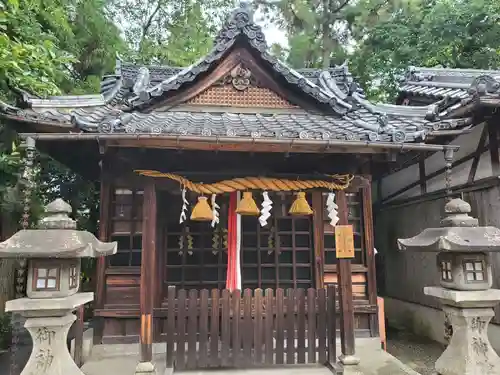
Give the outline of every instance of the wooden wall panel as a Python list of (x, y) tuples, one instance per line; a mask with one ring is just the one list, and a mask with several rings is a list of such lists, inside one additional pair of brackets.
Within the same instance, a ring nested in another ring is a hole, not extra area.
[(106, 280), (106, 289), (105, 308), (113, 308), (113, 305), (135, 307), (139, 306), (140, 300), (140, 275), (107, 275)]
[[(367, 284), (366, 273), (352, 273), (353, 292), (353, 296), (355, 299), (364, 300), (368, 301), (367, 288)], [(324, 278), (324, 284), (337, 284), (337, 274), (333, 273), (325, 273)]]
[(104, 318), (104, 325), (103, 336), (102, 340), (103, 344), (130, 343), (139, 343), (140, 324), (140, 320), (138, 316), (137, 318)]

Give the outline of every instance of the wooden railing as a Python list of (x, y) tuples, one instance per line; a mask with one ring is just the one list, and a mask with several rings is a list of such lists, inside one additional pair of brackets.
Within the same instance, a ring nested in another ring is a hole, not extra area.
[(307, 363), (334, 364), (336, 360), (335, 319), (335, 286), (330, 286), (326, 289), (287, 289), (245, 290), (242, 295), (240, 291), (218, 290), (176, 290), (174, 286), (168, 289), (166, 332), (167, 345), (166, 366), (177, 370), (216, 367), (243, 367), (286, 364), (302, 364)]

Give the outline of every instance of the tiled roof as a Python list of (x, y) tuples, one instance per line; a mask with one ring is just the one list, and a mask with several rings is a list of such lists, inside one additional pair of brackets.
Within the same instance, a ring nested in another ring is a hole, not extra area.
[(406, 75), (400, 86), (400, 92), (406, 93), (419, 96), (423, 96), (438, 100), (446, 98), (461, 100), (469, 98), (475, 94), (480, 94), (479, 86), (487, 78), (493, 81), (500, 79), (500, 70), (494, 70), (456, 69), (411, 67), (407, 71)]
[[(433, 131), (464, 127), (470, 125), (470, 120), (441, 120), (442, 108), (439, 104), (421, 107), (373, 104), (365, 99), (361, 89), (354, 82), (345, 65), (324, 71), (311, 69), (299, 70), (292, 69), (269, 54), (262, 30), (254, 23), (250, 12), (246, 8), (235, 10), (229, 20), (216, 38), (211, 52), (189, 68), (155, 67), (140, 67), (128, 64), (118, 64), (115, 74), (104, 77), (101, 83), (101, 94), (43, 99), (28, 98), (21, 109), (6, 104), (0, 105), (0, 116), (18, 122), (49, 125), (64, 131), (76, 131), (100, 133), (152, 133), (205, 136), (208, 140), (215, 136), (222, 137), (298, 139), (336, 139), (371, 142), (421, 142)], [(141, 112), (144, 107), (167, 92), (175, 91), (185, 84), (194, 81), (201, 74), (216, 65), (236, 42), (247, 45), (260, 55), (269, 68), (298, 90), (323, 104), (317, 108), (325, 109), (324, 103), (331, 108), (328, 113), (310, 112), (299, 110), (288, 113), (276, 113), (268, 115), (263, 113), (216, 113), (207, 108), (199, 108), (200, 112), (182, 112), (177, 110)]]
[[(146, 90), (152, 90), (163, 82), (174, 78), (187, 68), (164, 66), (147, 66), (128, 63), (124, 63), (118, 60), (115, 74), (104, 76), (101, 82), (100, 93), (105, 96), (113, 96), (112, 102), (116, 104), (123, 102), (127, 102), (123, 99), (130, 98), (133, 94), (133, 87), (139, 76), (141, 71), (148, 71), (149, 78), (145, 85)], [(344, 95), (348, 95), (350, 88), (354, 81), (352, 76), (348, 69), (347, 64), (326, 69), (316, 69), (312, 68), (296, 69), (297, 73), (303, 77), (324, 90), (330, 91), (333, 88), (326, 83), (329, 79), (334, 80), (336, 88)], [(362, 88), (356, 85), (355, 89), (357, 93), (363, 94)]]
[(90, 109), (80, 108), (71, 110), (45, 109), (43, 111), (35, 109), (21, 109), (6, 105), (1, 109), (5, 117), (21, 121), (42, 123), (59, 127), (66, 130), (103, 133), (142, 133), (228, 137), (291, 139), (335, 139), (374, 142), (415, 142), (424, 140), (427, 134), (435, 130), (451, 129), (468, 125), (468, 120), (448, 120), (431, 122), (420, 116), (413, 117), (390, 114), (383, 116), (363, 108), (342, 116), (328, 116), (301, 111), (286, 114), (191, 112), (174, 111), (145, 113), (135, 112), (124, 112), (110, 105)]

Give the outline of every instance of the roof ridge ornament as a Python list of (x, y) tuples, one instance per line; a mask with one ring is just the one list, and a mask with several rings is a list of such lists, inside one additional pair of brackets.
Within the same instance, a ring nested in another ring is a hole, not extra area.
[(486, 96), (496, 96), (500, 95), (500, 84), (499, 77), (488, 75), (481, 75), (476, 77), (472, 83), (468, 91), (471, 95)]
[(249, 39), (251, 44), (261, 52), (265, 52), (268, 46), (262, 28), (254, 22), (254, 16), (251, 4), (247, 1), (241, 1), (239, 7), (233, 10), (230, 16), (223, 26), (214, 40), (214, 47), (223, 46), (232, 42), (239, 34), (244, 33)]

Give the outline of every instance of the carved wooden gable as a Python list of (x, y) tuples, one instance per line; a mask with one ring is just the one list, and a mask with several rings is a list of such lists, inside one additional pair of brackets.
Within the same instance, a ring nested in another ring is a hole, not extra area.
[(188, 101), (187, 104), (198, 105), (208, 105), (238, 107), (269, 108), (297, 108), (297, 107), (270, 89), (261, 86), (250, 70), (240, 63), (215, 84), (211, 86), (201, 93)]

